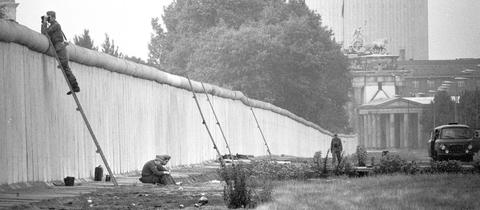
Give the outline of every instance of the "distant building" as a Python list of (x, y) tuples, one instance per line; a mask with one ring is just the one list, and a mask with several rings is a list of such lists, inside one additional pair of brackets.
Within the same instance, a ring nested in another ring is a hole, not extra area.
[(433, 96), (440, 86), (446, 81), (451, 81), (450, 86), (451, 87), (445, 90), (452, 96), (458, 96), (462, 91), (480, 89), (480, 63), (480, 58), (478, 59), (467, 59), (445, 60), (424, 60), (402, 61), (398, 61), (398, 69), (409, 70), (409, 73), (404, 76), (405, 85), (399, 90), (399, 94), (403, 96)]
[(324, 21), (324, 25), (331, 27), (335, 34), (336, 40), (345, 40), (343, 49), (350, 62), (350, 73), (352, 81), (351, 102), (347, 105), (351, 125), (359, 136), (359, 144), (371, 148), (385, 149), (392, 148), (425, 148), (428, 134), (420, 122), (425, 110), (429, 109), (435, 94), (439, 91), (446, 91), (456, 100), (464, 90), (480, 89), (480, 59), (432, 60), (428, 60), (428, 9), (427, 0), (310, 0), (309, 7), (318, 10)]
[[(353, 85), (351, 111), (351, 121), (355, 130), (359, 135), (359, 144), (372, 148), (384, 149), (393, 148), (425, 148), (428, 136), (428, 132), (424, 130), (420, 122), (425, 110), (431, 108), (430, 104), (436, 92), (441, 91), (446, 91), (452, 96), (457, 97), (465, 90), (471, 90), (480, 89), (480, 59), (434, 60), (423, 60), (397, 61), (398, 56), (373, 54), (365, 55), (348, 54), (351, 64), (350, 69)], [(442, 84), (449, 84), (447, 89), (442, 89)]]
[(428, 60), (428, 0), (306, 0), (307, 5), (312, 9), (317, 11), (321, 16), (324, 25), (332, 29), (337, 42), (343, 43), (344, 48), (350, 45), (356, 31), (360, 29), (364, 37), (365, 45), (384, 38), (387, 42), (387, 47), (390, 55), (400, 55), (401, 59)]

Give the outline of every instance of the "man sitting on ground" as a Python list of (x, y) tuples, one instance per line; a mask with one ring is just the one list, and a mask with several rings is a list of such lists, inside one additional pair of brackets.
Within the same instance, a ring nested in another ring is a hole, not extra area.
[(148, 161), (144, 166), (142, 170), (142, 176), (139, 180), (143, 183), (149, 183), (166, 185), (169, 184), (175, 184), (175, 182), (170, 174), (170, 171), (164, 166), (167, 164), (171, 157), (168, 155), (157, 155), (155, 159), (153, 160)]

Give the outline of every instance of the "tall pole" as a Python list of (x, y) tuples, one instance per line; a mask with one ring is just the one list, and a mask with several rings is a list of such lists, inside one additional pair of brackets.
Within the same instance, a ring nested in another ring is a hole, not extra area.
[(345, 1), (343, 0), (342, 3), (342, 31), (343, 39), (342, 37), (343, 41), (343, 46), (344, 50), (346, 48), (345, 33), (345, 19), (344, 21), (345, 17), (344, 19), (345, 11)]
[(201, 82), (202, 87), (207, 98), (207, 100), (213, 113), (217, 124), (219, 128), (227, 148), (231, 159), (232, 159), (232, 165), (233, 163), (233, 158), (232, 153), (227, 140), (224, 133), (217, 116), (210, 99), (208, 94), (206, 90), (203, 82)]
[(267, 149), (267, 151), (269, 155), (270, 159), (272, 159), (271, 151), (270, 150), (264, 135), (262, 130), (260, 126), (254, 111), (252, 107), (250, 105), (250, 109), (256, 122), (258, 128), (263, 139), (265, 145)]
[(436, 126), (436, 119), (435, 104), (433, 100), (432, 104), (433, 116), (433, 128), (437, 127)]
[(454, 103), (455, 101), (454, 106), (454, 122), (456, 123), (458, 122), (457, 115), (457, 102), (458, 86), (458, 82), (457, 82), (455, 90), (455, 95), (454, 100), (455, 98)]
[(202, 119), (202, 123), (205, 127), (213, 145), (213, 147), (216, 151), (219, 157), (221, 167), (224, 168), (225, 168), (225, 163), (221, 154), (215, 142), (208, 126), (206, 123), (205, 118), (202, 111), (196, 95), (195, 91), (191, 82), (191, 81), (187, 75), (186, 77), (188, 80), (193, 96)]
[(475, 89), (475, 95), (474, 93), (475, 101), (475, 108), (476, 112), (475, 117), (475, 129), (478, 129), (478, 120), (479, 116), (478, 101), (479, 94), (478, 93), (478, 87), (475, 83), (476, 88)]

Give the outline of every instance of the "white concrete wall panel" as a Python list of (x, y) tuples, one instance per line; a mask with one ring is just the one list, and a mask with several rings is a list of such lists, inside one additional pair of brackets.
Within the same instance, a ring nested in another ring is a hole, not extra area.
[[(216, 158), (216, 153), (205, 129), (195, 103), (184, 78), (94, 52), (69, 45), (69, 50), (83, 52), (72, 55), (70, 64), (82, 90), (78, 96), (97, 138), (114, 173), (118, 174), (141, 169), (144, 163), (153, 158), (155, 154), (168, 154), (172, 156), (170, 165), (174, 166), (197, 163)], [(60, 180), (67, 176), (82, 178), (93, 176), (95, 166), (103, 164), (90, 135), (71, 96), (65, 95), (68, 87), (53, 57), (43, 53), (47, 48), (43, 44), (43, 37), (17, 24), (0, 20), (0, 169), (0, 185), (23, 182)], [(272, 153), (308, 157), (313, 156), (314, 152), (320, 150), (325, 153), (330, 145), (331, 133), (287, 111), (266, 103), (248, 99), (240, 93), (205, 84), (233, 153), (248, 154), (258, 156), (268, 154), (249, 107), (253, 106)], [(197, 95), (208, 125), (221, 153), (226, 155), (227, 149), (204, 94), (200, 92)], [(341, 135), (347, 153), (354, 153), (356, 145), (356, 136)], [(202, 90), (198, 82), (193, 82), (197, 91)]]

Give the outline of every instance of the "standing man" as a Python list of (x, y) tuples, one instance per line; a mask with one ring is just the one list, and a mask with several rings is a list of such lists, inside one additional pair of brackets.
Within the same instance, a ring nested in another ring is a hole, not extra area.
[[(75, 77), (69, 67), (68, 62), (69, 58), (68, 57), (67, 48), (66, 50), (67, 43), (64, 42), (64, 37), (65, 37), (60, 25), (56, 20), (56, 13), (53, 11), (48, 11), (46, 16), (42, 16), (42, 20), (41, 33), (47, 35), (50, 39), (53, 44), (53, 46), (60, 61), (60, 65), (61, 65), (74, 92), (81, 92)], [(71, 91), (66, 94), (70, 95)], [(49, 25), (47, 28), (47, 21)]]
[(331, 141), (331, 149), (330, 147), (332, 154), (332, 166), (337, 159), (339, 164), (341, 160), (341, 154), (343, 149), (341, 140), (335, 132), (334, 136)]
[(148, 161), (143, 167), (142, 172), (142, 176), (139, 180), (143, 183), (163, 184), (164, 185), (171, 184), (175, 184), (175, 182), (172, 177), (171, 178), (170, 172), (165, 166), (168, 162), (170, 160), (170, 156), (168, 155), (156, 155), (156, 159)]

